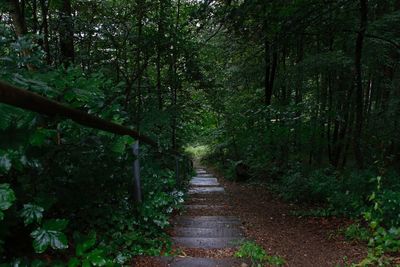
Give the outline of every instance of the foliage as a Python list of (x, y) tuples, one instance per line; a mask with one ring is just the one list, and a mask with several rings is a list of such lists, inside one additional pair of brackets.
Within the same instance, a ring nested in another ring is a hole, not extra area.
[(33, 244), (34, 249), (38, 253), (42, 253), (49, 247), (56, 249), (64, 249), (68, 248), (68, 242), (65, 234), (61, 232), (64, 231), (69, 221), (65, 220), (57, 219), (53, 220), (45, 221), (41, 227), (35, 230), (31, 234), (32, 238), (34, 239)]
[(363, 241), (365, 242), (369, 240), (370, 236), (370, 232), (366, 228), (362, 226), (358, 223), (354, 223), (347, 227), (344, 231), (344, 236), (349, 240), (358, 240)]
[(250, 241), (246, 241), (241, 244), (240, 248), (236, 251), (234, 256), (238, 258), (241, 258), (250, 259), (252, 263), (252, 266), (256, 266), (260, 267), (265, 263), (266, 263), (273, 266), (281, 266), (285, 264), (285, 260), (278, 256), (269, 256), (262, 247), (261, 247), (254, 242)]
[[(50, 253), (54, 264), (72, 252), (72, 232), (88, 233), (94, 230), (105, 257), (124, 262), (134, 255), (158, 254), (171, 245), (164, 231), (173, 210), (181, 206), (186, 176), (174, 178), (175, 158), (160, 152), (171, 150), (183, 151), (185, 147), (196, 156), (204, 156), (234, 179), (237, 163), (248, 166), (251, 178), (269, 182), (284, 199), (319, 206), (310, 215), (365, 217), (375, 238), (374, 246), (395, 249), (399, 218), (400, 184), (399, 180), (400, 140), (397, 130), (400, 122), (399, 71), (399, 1), (259, 1), (197, 1), (163, 0), (109, 1), (44, 0), (40, 1), (7, 1), (0, 4), (0, 79), (9, 83), (109, 121), (135, 128), (159, 143), (159, 151), (142, 148), (141, 157), (144, 202), (140, 204), (131, 201), (131, 164), (133, 160), (129, 147), (135, 140), (80, 126), (63, 118), (38, 114), (0, 103), (0, 261), (18, 264), (38, 257), (30, 243), (33, 236), (36, 251)], [(382, 187), (378, 190), (370, 177), (382, 176)], [(83, 264), (86, 258), (80, 254), (75, 264)], [(20, 254), (27, 255), (26, 259), (15, 258)]]
[[(400, 228), (396, 227), (396, 224), (386, 224), (393, 221), (387, 218), (387, 210), (382, 208), (386, 206), (390, 206), (391, 199), (389, 203), (382, 202), (388, 199), (376, 196), (382, 193), (384, 196), (386, 192), (382, 192), (382, 177), (379, 176), (371, 180), (376, 183), (376, 188), (369, 198), (371, 205), (370, 209), (364, 213), (364, 218), (368, 223), (370, 231), (370, 236), (368, 244), (370, 249), (368, 255), (360, 264), (360, 266), (384, 266), (389, 265), (392, 259), (386, 253), (398, 253), (400, 250)], [(387, 195), (391, 195), (390, 191)], [(398, 212), (396, 216), (398, 218)]]
[(68, 267), (85, 266), (115, 266), (111, 260), (107, 259), (105, 251), (103, 249), (97, 248), (95, 246), (97, 238), (96, 237), (96, 233), (94, 232), (89, 233), (87, 236), (84, 236), (76, 232), (75, 231), (74, 236), (76, 246), (75, 247), (75, 256), (70, 258), (68, 262)]
[(9, 184), (0, 184), (0, 221), (4, 219), (4, 211), (10, 208), (15, 200), (15, 195)]
[[(160, 160), (158, 152), (141, 146), (143, 204), (133, 203), (131, 199), (131, 169), (133, 158), (129, 147), (134, 141), (131, 137), (114, 135), (83, 127), (62, 118), (41, 115), (0, 104), (0, 177), (2, 182), (0, 186), (0, 263), (42, 266), (63, 266), (71, 254), (75, 255), (68, 264), (72, 266), (112, 266), (129, 262), (136, 255), (157, 255), (170, 249), (170, 239), (163, 231), (169, 224), (168, 220), (173, 211), (181, 207), (183, 200), (183, 187), (175, 181), (175, 161), (170, 155), (163, 155)], [(119, 95), (125, 88), (125, 81), (119, 81), (106, 70), (88, 71), (78, 65), (62, 66), (44, 66), (43, 61), (43, 52), (34, 39), (28, 38), (15, 40), (10, 27), (1, 25), (6, 33), (0, 44), (0, 52), (8, 58), (2, 58), (0, 64), (7, 64), (7, 68), (1, 68), (0, 77), (13, 84), (113, 122), (124, 124), (132, 121), (131, 110), (124, 110), (124, 98)], [(154, 120), (154, 109), (150, 108), (145, 111), (147, 116), (142, 122), (142, 130), (157, 134), (163, 149), (172, 146), (164, 140), (170, 140), (167, 132), (163, 137), (154, 127), (162, 127)], [(181, 180), (185, 183), (189, 170), (182, 168), (186, 162), (181, 160)], [(79, 238), (71, 233), (77, 232), (98, 232), (97, 239), (93, 234)], [(41, 253), (49, 259), (45, 262), (39, 260)], [(26, 48), (33, 52), (23, 57)], [(35, 72), (28, 71), (32, 67), (36, 68)]]

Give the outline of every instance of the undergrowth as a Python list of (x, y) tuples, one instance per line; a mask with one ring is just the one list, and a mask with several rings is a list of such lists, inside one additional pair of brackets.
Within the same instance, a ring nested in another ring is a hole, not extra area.
[(245, 259), (249, 259), (251, 262), (251, 266), (256, 267), (260, 267), (266, 265), (264, 264), (268, 264), (272, 266), (281, 266), (285, 264), (285, 260), (282, 258), (278, 256), (273, 255), (273, 256), (267, 254), (265, 250), (260, 246), (256, 243), (252, 241), (244, 241), (234, 255), (235, 257)]
[[(344, 217), (352, 219), (355, 223), (340, 231), (347, 239), (368, 244), (368, 256), (356, 266), (393, 266), (393, 260), (400, 251), (400, 183), (399, 174), (394, 170), (379, 168), (374, 166), (365, 170), (349, 170), (337, 171), (332, 168), (310, 169), (298, 164), (291, 164), (288, 168), (277, 171), (275, 167), (271, 166), (273, 170), (265, 172), (280, 174), (273, 178), (261, 179), (255, 175), (262, 172), (253, 170), (258, 167), (250, 165), (252, 177), (249, 181), (260, 180), (268, 183), (271, 189), (286, 201), (300, 204), (304, 207), (314, 207), (292, 211), (292, 215), (302, 217)], [(225, 170), (225, 174), (234, 179), (234, 165), (228, 160), (214, 162), (218, 158), (218, 151), (208, 155), (205, 160), (210, 162), (217, 167)], [(251, 253), (257, 253), (255, 248)], [(257, 258), (257, 254), (252, 256)]]

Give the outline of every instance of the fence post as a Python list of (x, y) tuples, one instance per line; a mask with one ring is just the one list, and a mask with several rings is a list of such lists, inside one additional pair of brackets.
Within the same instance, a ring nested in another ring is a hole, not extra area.
[(142, 202), (141, 182), (140, 177), (140, 172), (139, 153), (139, 141), (136, 141), (132, 146), (132, 148), (133, 154), (135, 158), (133, 164), (133, 197), (134, 201), (138, 203)]

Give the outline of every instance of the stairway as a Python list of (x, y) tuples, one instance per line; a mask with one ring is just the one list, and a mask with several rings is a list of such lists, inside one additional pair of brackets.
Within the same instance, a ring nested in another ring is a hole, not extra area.
[[(173, 240), (175, 245), (183, 249), (187, 248), (203, 250), (206, 249), (214, 250), (237, 247), (243, 238), (243, 233), (239, 219), (233, 216), (215, 215), (209, 215), (223, 213), (227, 206), (227, 196), (224, 189), (215, 178), (204, 169), (199, 168), (195, 177), (191, 179), (190, 183), (188, 204), (185, 207), (187, 215), (178, 216), (173, 223)], [(167, 266), (176, 267), (223, 267), (246, 266), (243, 261), (232, 258), (217, 258), (179, 257), (164, 257), (163, 260)]]

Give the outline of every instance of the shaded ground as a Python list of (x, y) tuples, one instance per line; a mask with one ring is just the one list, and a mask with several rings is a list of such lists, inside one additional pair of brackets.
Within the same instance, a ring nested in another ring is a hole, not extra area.
[[(271, 255), (278, 255), (286, 260), (288, 266), (342, 266), (346, 263), (352, 263), (359, 262), (366, 254), (366, 248), (362, 245), (349, 242), (336, 233), (339, 228), (344, 226), (348, 223), (342, 219), (332, 218), (302, 218), (291, 215), (291, 211), (296, 210), (296, 206), (285, 203), (272, 194), (265, 185), (256, 185), (237, 183), (225, 180), (219, 177), (219, 181), (225, 189), (226, 195), (195, 195), (187, 202), (189, 206), (184, 215), (237, 216), (240, 220), (247, 239), (255, 240), (259, 244)], [(205, 249), (176, 247), (181, 257), (224, 258), (233, 256), (235, 249), (231, 248), (221, 249)], [(143, 257), (138, 259), (135, 266), (169, 266), (151, 258)], [(170, 235), (174, 235), (173, 230)]]

